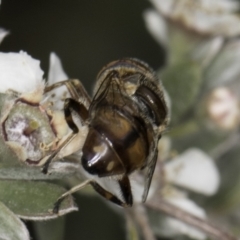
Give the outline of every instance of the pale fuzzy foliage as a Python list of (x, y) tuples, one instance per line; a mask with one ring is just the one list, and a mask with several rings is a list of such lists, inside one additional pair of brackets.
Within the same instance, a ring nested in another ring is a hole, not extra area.
[(0, 217), (0, 239), (5, 240), (30, 240), (30, 237), (28, 232), (25, 226), (21, 220), (3, 204), (0, 201), (0, 208), (1, 212)]

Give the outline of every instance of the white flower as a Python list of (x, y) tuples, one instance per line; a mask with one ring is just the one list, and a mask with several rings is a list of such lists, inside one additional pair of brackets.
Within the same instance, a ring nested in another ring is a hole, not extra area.
[[(206, 219), (205, 211), (190, 199), (188, 197), (187, 192), (182, 189), (188, 190), (208, 196), (215, 194), (218, 189), (220, 182), (220, 178), (219, 173), (213, 160), (205, 153), (199, 149), (195, 148), (191, 148), (177, 156), (165, 163), (165, 159), (169, 158), (170, 150), (169, 141), (167, 137), (163, 137), (160, 141), (159, 148), (159, 158), (163, 159), (163, 162), (158, 163), (156, 168), (150, 193), (149, 198), (153, 197), (161, 197), (170, 203), (200, 218)], [(168, 217), (160, 217), (158, 225), (154, 227), (156, 234), (172, 237), (176, 235), (183, 234), (201, 240), (206, 238), (206, 235), (193, 227), (178, 220)], [(160, 183), (160, 195), (158, 192), (155, 196), (152, 189), (157, 187)], [(176, 188), (180, 186), (180, 189)]]
[[(158, 160), (148, 196), (148, 200), (153, 199), (157, 202), (157, 199), (161, 198), (195, 216), (203, 219), (207, 218), (205, 211), (195, 203), (195, 202), (188, 198), (187, 190), (209, 196), (215, 194), (218, 189), (220, 182), (220, 176), (217, 168), (213, 160), (205, 153), (201, 150), (196, 148), (189, 148), (189, 149), (168, 161), (165, 160), (170, 158), (171, 144), (169, 137), (163, 137), (159, 142), (158, 150), (159, 150)], [(201, 240), (206, 239), (206, 235), (204, 233), (189, 225), (180, 221), (167, 216), (163, 216), (159, 211), (159, 216), (155, 219), (152, 225), (156, 234), (162, 236), (173, 237), (177, 235), (182, 234)], [(144, 177), (136, 172), (130, 175), (131, 184), (135, 202), (141, 202), (141, 195), (143, 191), (144, 181)], [(112, 188), (115, 194), (119, 194), (119, 188), (115, 184)]]
[(195, 31), (202, 34), (213, 35), (221, 35), (226, 37), (230, 37), (237, 36), (240, 32), (240, 20), (239, 16), (232, 14), (233, 11), (237, 11), (239, 8), (239, 4), (237, 1), (221, 0), (194, 0), (196, 1), (188, 0), (151, 0), (151, 1), (162, 16), (185, 27), (187, 29)]
[(144, 16), (147, 28), (156, 40), (168, 50), (167, 54), (169, 62), (182, 61), (188, 57), (191, 61), (197, 61), (205, 68), (214, 58), (224, 44), (224, 39), (240, 35), (240, 17), (232, 11), (239, 9), (239, 4), (237, 1), (223, 0), (193, 0), (170, 0), (166, 1), (162, 0), (151, 0), (156, 10), (149, 10), (145, 11)]
[(36, 103), (41, 100), (45, 84), (43, 77), (43, 72), (40, 67), (40, 61), (34, 59), (25, 52), (21, 51), (18, 53), (0, 53), (0, 77), (1, 81), (0, 88), (0, 92), (5, 93), (10, 91), (16, 92), (21, 94), (23, 99)]
[[(20, 51), (19, 53), (6, 53), (0, 52), (0, 80), (1, 78), (0, 91), (2, 93), (16, 93), (24, 99), (33, 103), (37, 103), (41, 100), (45, 84), (43, 77), (43, 72), (40, 67), (40, 61), (33, 58), (24, 51)], [(2, 28), (0, 28), (0, 44), (6, 35), (7, 36), (9, 32)]]
[[(173, 187), (172, 184), (179, 187), (208, 196), (213, 195), (218, 189), (220, 182), (220, 178), (219, 173), (213, 160), (205, 153), (199, 149), (195, 148), (191, 148), (167, 162), (164, 167), (164, 174), (166, 183), (166, 187), (163, 190), (162, 195), (167, 201), (176, 206), (196, 216), (201, 218), (206, 219), (205, 211), (195, 204), (192, 200), (188, 199), (186, 193)], [(178, 233), (184, 234), (197, 239), (204, 239), (206, 238), (205, 234), (194, 228), (178, 220), (174, 219), (170, 217), (166, 217), (162, 223), (162, 228), (165, 229), (165, 233), (169, 236), (174, 236), (180, 234)]]
[[(62, 107), (58, 109), (59, 104), (63, 106), (64, 98), (68, 96), (66, 88), (62, 91), (61, 87), (55, 89), (48, 95), (44, 95), (45, 83), (43, 79), (43, 72), (40, 68), (40, 61), (34, 59), (26, 53), (21, 51), (20, 53), (0, 53), (0, 77), (1, 79), (0, 92), (5, 94), (5, 96), (10, 96), (10, 100), (4, 100), (1, 112), (1, 116), (0, 120), (5, 132), (5, 139), (6, 143), (17, 155), (20, 160), (32, 165), (42, 165), (50, 152), (58, 148), (71, 131), (66, 122)], [(51, 54), (49, 77), (51, 85), (61, 80), (66, 80), (67, 76), (62, 69), (61, 62), (55, 54)], [(78, 135), (60, 154), (58, 157), (63, 157), (76, 151), (81, 147)], [(86, 135), (87, 131), (85, 128), (78, 134)]]

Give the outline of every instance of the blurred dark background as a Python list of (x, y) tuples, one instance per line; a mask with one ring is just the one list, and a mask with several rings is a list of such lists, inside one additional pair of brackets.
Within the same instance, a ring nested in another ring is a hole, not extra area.
[[(0, 9), (0, 26), (11, 32), (9, 36), (3, 41), (0, 47), (0, 51), (5, 52), (17, 52), (21, 50), (25, 51), (33, 57), (41, 61), (41, 66), (45, 73), (48, 73), (49, 57), (50, 52), (54, 51), (61, 59), (65, 70), (69, 77), (82, 79), (81, 80), (90, 93), (94, 82), (95, 78), (99, 70), (110, 61), (124, 57), (136, 57), (147, 62), (156, 70), (163, 62), (163, 52), (147, 31), (143, 19), (143, 11), (151, 6), (149, 2), (145, 0), (121, 0), (117, 1), (109, 0), (94, 1), (86, 0), (73, 0), (69, 1), (61, 0), (3, 0)], [(75, 213), (69, 214), (66, 218), (66, 232), (65, 239), (99, 239), (111, 239), (120, 240), (125, 239), (125, 224), (124, 219), (115, 212), (108, 208), (105, 203), (97, 198), (85, 197), (79, 198), (77, 195), (80, 211)], [(51, 222), (40, 223), (41, 228), (51, 229)], [(31, 235), (33, 240), (37, 239), (36, 234), (32, 230)], [(30, 222), (28, 224), (31, 230), (35, 228)]]
[(50, 0), (46, 1), (40, 0), (2, 0), (0, 12), (0, 26), (12, 32), (3, 42), (0, 47), (0, 50), (4, 52), (24, 50), (35, 58), (40, 60), (42, 69), (47, 73), (48, 69), (49, 55), (51, 51), (56, 52), (61, 59), (65, 70), (69, 77), (81, 79), (88, 90), (90, 90), (98, 71), (106, 64), (110, 61), (124, 57), (136, 57), (147, 62), (155, 69), (159, 67), (163, 61), (161, 49), (148, 33), (145, 26), (142, 14), (145, 9), (151, 7), (150, 3), (146, 0), (122, 0), (118, 1), (106, 0), (97, 1), (81, 0), (72, 0), (68, 1), (60, 0)]

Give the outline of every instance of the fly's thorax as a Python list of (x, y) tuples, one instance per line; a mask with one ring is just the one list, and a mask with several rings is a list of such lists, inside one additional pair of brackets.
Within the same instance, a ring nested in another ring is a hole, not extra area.
[[(104, 90), (113, 91), (115, 94), (119, 92), (123, 95), (129, 96), (137, 104), (141, 111), (149, 120), (153, 124), (159, 127), (162, 124), (166, 124), (168, 116), (168, 112), (166, 104), (164, 97), (163, 88), (160, 81), (157, 77), (154, 71), (145, 63), (137, 59), (132, 58), (128, 59), (124, 59), (112, 62), (103, 68), (98, 75), (97, 82), (95, 88), (95, 93), (100, 89)], [(111, 89), (107, 87), (111, 84)], [(97, 95), (100, 95), (99, 91)]]
[[(128, 92), (129, 90), (129, 94), (134, 93), (134, 90), (139, 86), (139, 82), (140, 78), (144, 75), (148, 78), (152, 78), (154, 73), (152, 69), (145, 63), (137, 59), (131, 58), (126, 58), (120, 60), (114, 61), (102, 68), (97, 77), (97, 81), (94, 89), (94, 93), (95, 95), (98, 89), (99, 91), (100, 86), (103, 88), (107, 87), (109, 83), (108, 80), (110, 81), (115, 80), (113, 79), (118, 80), (120, 85), (124, 88), (124, 91)], [(105, 84), (105, 87), (101, 86)]]

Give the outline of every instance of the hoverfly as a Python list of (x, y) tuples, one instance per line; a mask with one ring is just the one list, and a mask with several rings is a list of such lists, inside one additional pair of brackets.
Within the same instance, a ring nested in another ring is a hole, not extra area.
[[(157, 159), (157, 144), (166, 125), (168, 116), (167, 107), (164, 99), (163, 90), (158, 79), (152, 69), (145, 63), (139, 60), (131, 58), (126, 58), (120, 60), (114, 61), (105, 66), (98, 74), (94, 92), (93, 99), (91, 100), (80, 82), (75, 80), (69, 80), (55, 84), (46, 88), (46, 92), (50, 91), (56, 87), (65, 84), (70, 92), (71, 98), (66, 99), (64, 109), (66, 120), (73, 133), (62, 145), (60, 149), (71, 143), (71, 139), (78, 133), (78, 128), (72, 116), (73, 111), (77, 114), (83, 124), (88, 126), (88, 133), (82, 147), (81, 163), (84, 170), (88, 173), (89, 179), (81, 184), (75, 187), (61, 196), (56, 203), (54, 211), (57, 212), (61, 201), (68, 195), (89, 184), (103, 197), (120, 206), (131, 206), (133, 202), (132, 187), (128, 176), (136, 170), (140, 170), (147, 169), (144, 190), (141, 201), (145, 202), (148, 194)], [(114, 179), (119, 186), (121, 194), (121, 198), (106, 189), (96, 180), (103, 178)], [(53, 158), (57, 156), (59, 149), (50, 156), (43, 169), (43, 172), (47, 172), (48, 167)]]

